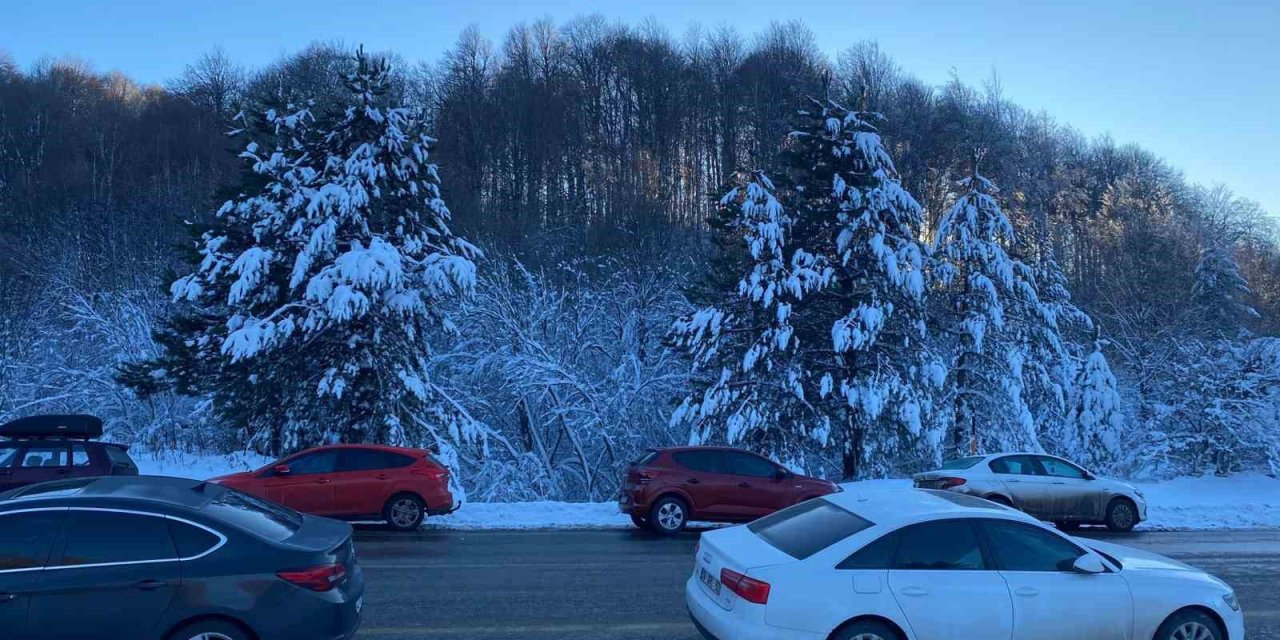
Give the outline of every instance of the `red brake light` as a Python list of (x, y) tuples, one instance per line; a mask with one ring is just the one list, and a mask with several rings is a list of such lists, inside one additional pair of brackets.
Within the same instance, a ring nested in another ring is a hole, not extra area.
[(346, 567), (342, 564), (327, 564), (303, 569), (277, 572), (277, 576), (286, 581), (303, 588), (314, 591), (321, 592), (329, 591), (336, 587), (346, 576)]
[(727, 569), (722, 569), (720, 579), (723, 584), (736, 594), (749, 602), (762, 605), (767, 603), (771, 588), (769, 584), (749, 577), (737, 572)]
[(939, 489), (947, 489), (966, 484), (965, 478), (951, 477), (944, 477), (939, 480)]

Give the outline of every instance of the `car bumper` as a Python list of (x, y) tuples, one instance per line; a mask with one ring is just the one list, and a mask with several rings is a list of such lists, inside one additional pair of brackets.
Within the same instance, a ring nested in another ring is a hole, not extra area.
[(461, 500), (450, 500), (450, 506), (446, 507), (428, 508), (426, 513), (431, 516), (437, 516), (448, 515), (458, 510), (462, 507), (463, 503)]
[(702, 590), (695, 578), (691, 577), (686, 584), (686, 604), (691, 620), (702, 636), (708, 640), (826, 640), (826, 635), (805, 632), (768, 625), (764, 620), (764, 609), (753, 605), (734, 607), (732, 611), (723, 609), (712, 601)]

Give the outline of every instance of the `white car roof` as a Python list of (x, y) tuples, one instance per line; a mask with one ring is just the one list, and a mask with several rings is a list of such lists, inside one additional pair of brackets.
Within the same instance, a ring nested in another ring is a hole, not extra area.
[(845, 491), (825, 496), (825, 499), (878, 525), (893, 527), (913, 522), (949, 517), (994, 517), (1020, 520), (1035, 523), (1036, 519), (1020, 511), (977, 497), (941, 490), (888, 487), (865, 488), (847, 487)]

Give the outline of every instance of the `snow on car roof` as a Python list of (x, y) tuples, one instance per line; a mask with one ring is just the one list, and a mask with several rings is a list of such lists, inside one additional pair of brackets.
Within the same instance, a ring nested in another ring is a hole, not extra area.
[(825, 496), (825, 500), (881, 525), (951, 515), (960, 516), (991, 515), (1034, 521), (1031, 517), (1023, 513), (984, 499), (963, 494), (939, 490), (889, 487), (846, 487), (846, 491)]

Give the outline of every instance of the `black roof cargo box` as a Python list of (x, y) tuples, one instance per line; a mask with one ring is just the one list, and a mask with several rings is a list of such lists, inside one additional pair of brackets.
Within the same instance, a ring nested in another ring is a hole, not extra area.
[(103, 433), (103, 423), (100, 418), (88, 415), (38, 415), (13, 420), (0, 426), (0, 437), (9, 438), (43, 438), (56, 437), (89, 439), (101, 437)]

